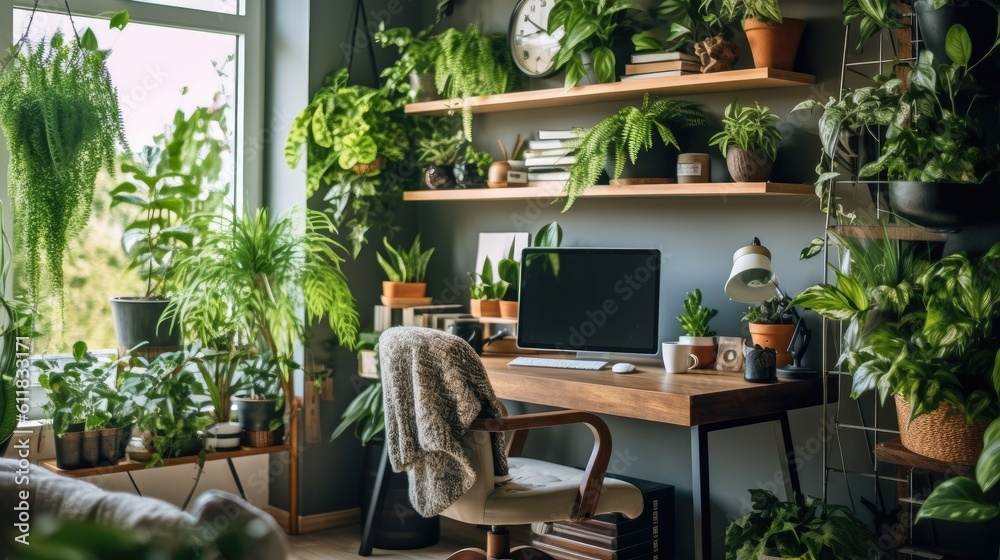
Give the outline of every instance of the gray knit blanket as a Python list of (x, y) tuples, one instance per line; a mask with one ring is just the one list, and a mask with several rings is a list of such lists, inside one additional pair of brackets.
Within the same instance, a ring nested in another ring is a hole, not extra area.
[[(467, 342), (458, 337), (435, 330), (411, 327), (396, 327), (382, 333), (378, 345), (384, 394), (386, 439), (389, 456), (394, 472), (408, 472), (410, 501), (415, 510), (424, 517), (436, 516), (456, 501), (472, 487), (477, 476), (463, 446), (463, 438), (470, 424), (478, 417), (496, 418), (501, 416), (501, 408), (479, 358)], [(496, 476), (506, 477), (508, 470), (503, 433), (492, 433), (494, 467)]]

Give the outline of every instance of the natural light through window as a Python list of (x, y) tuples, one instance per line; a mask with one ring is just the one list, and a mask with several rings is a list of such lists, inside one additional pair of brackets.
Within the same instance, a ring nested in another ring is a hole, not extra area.
[(212, 12), (228, 14), (241, 14), (241, 0), (136, 0), (142, 2), (194, 9)]
[[(102, 49), (111, 49), (108, 68), (119, 95), (126, 136), (132, 152), (137, 154), (145, 146), (155, 144), (156, 136), (169, 133), (177, 110), (189, 115), (198, 108), (225, 112), (226, 131), (213, 122), (212, 133), (223, 138), (229, 147), (236, 145), (237, 67), (234, 61), (238, 51), (238, 36), (132, 22), (122, 31), (110, 29), (106, 20), (74, 16), (76, 27), (81, 34), (88, 26), (93, 30)], [(108, 299), (112, 296), (139, 296), (145, 294), (144, 285), (134, 271), (127, 270), (128, 260), (121, 247), (122, 227), (134, 218), (135, 208), (120, 206), (112, 209), (110, 193), (123, 177), (113, 179), (103, 173), (98, 179), (92, 215), (87, 228), (72, 242), (65, 264), (65, 322), (63, 334), (36, 341), (36, 351), (63, 352), (77, 340), (86, 340), (91, 348), (113, 348), (117, 347)], [(35, 41), (61, 30), (70, 38), (73, 32), (66, 15), (38, 12), (32, 22), (28, 38)], [(222, 167), (215, 188), (226, 190), (228, 203), (233, 204), (239, 188), (235, 154), (229, 148), (221, 155)], [(157, 3), (206, 9), (234, 14), (240, 8), (238, 0), (170, 0)], [(28, 21), (30, 10), (14, 9), (14, 34), (20, 37)], [(59, 333), (58, 324), (46, 324), (43, 331)], [(43, 306), (41, 317), (56, 317)]]

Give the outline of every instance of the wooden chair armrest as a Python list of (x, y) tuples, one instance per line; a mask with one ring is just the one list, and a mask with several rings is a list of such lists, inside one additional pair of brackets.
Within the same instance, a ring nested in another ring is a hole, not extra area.
[(610, 431), (605, 422), (597, 415), (585, 411), (566, 410), (549, 412), (528, 414), (492, 419), (475, 419), (470, 427), (471, 430), (492, 432), (515, 431), (515, 438), (517, 433), (524, 430), (574, 424), (583, 424), (588, 426), (594, 435), (595, 443), (579, 489), (579, 495), (571, 519), (575, 521), (587, 520), (594, 516), (612, 451), (612, 440)]

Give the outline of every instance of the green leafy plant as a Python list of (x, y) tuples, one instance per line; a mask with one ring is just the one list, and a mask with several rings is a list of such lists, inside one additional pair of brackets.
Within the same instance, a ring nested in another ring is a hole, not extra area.
[[(1000, 505), (992, 503), (985, 494), (995, 487), (1000, 479), (1000, 419), (996, 419), (988, 427), (984, 436), (984, 449), (979, 458), (975, 470), (975, 478), (965, 477), (954, 477), (944, 481), (933, 490), (921, 506), (916, 517), (918, 522), (924, 519), (932, 519), (970, 523), (984, 522), (1000, 516)], [(994, 389), (1000, 394), (1000, 382), (994, 374)]]
[(426, 270), (430, 259), (435, 249), (431, 248), (426, 251), (421, 252), (420, 238), (419, 233), (408, 250), (401, 246), (397, 248), (392, 247), (384, 237), (383, 242), (389, 258), (377, 253), (377, 259), (390, 282), (403, 282), (418, 283), (423, 282), (426, 275)]
[(253, 340), (272, 356), (285, 398), (290, 404), (294, 392), (291, 372), (298, 366), (292, 359), (295, 345), (304, 341), (306, 327), (321, 319), (327, 319), (342, 345), (353, 347), (357, 338), (359, 318), (347, 279), (342, 270), (344, 248), (329, 236), (337, 231), (329, 217), (319, 211), (307, 211), (304, 225), (294, 209), (271, 222), (266, 209), (239, 217), (216, 216), (200, 252), (187, 255), (179, 265), (181, 288), (168, 307), (163, 320), (177, 323), (189, 338), (205, 341), (218, 339), (221, 332), (236, 332), (246, 340)]
[(385, 425), (382, 382), (380, 380), (370, 384), (355, 397), (342, 415), (341, 422), (335, 429), (331, 436), (331, 440), (337, 438), (353, 425), (355, 436), (361, 441), (362, 445), (366, 445), (382, 433)]
[(560, 0), (554, 4), (549, 16), (547, 32), (554, 37), (559, 37), (560, 48), (553, 61), (556, 69), (565, 69), (565, 88), (572, 88), (587, 75), (583, 55), (589, 52), (594, 74), (599, 82), (606, 83), (615, 81), (616, 57), (612, 49), (617, 28), (623, 23), (628, 10), (637, 8), (632, 0), (604, 0), (596, 2), (591, 0)]
[(385, 48), (395, 47), (400, 55), (397, 61), (382, 72), (381, 77), (385, 79), (386, 87), (395, 94), (396, 98), (403, 102), (414, 101), (417, 92), (413, 91), (410, 80), (411, 74), (422, 74), (434, 71), (434, 64), (440, 52), (440, 44), (435, 36), (431, 35), (433, 25), (414, 33), (411, 29), (404, 27), (385, 30), (385, 22), (381, 21), (374, 37), (375, 42)]
[(603, 120), (586, 132), (578, 148), (573, 151), (576, 161), (571, 168), (570, 177), (564, 190), (567, 200), (563, 211), (568, 210), (584, 191), (595, 184), (611, 157), (615, 158), (612, 178), (620, 177), (627, 160), (634, 164), (642, 151), (649, 150), (654, 146), (654, 132), (665, 145), (679, 149), (679, 144), (671, 126), (682, 128), (705, 125), (704, 113), (692, 102), (668, 99), (651, 100), (647, 93), (641, 107), (627, 106)]
[(474, 300), (502, 300), (510, 285), (507, 281), (500, 279), (494, 280), (493, 265), (489, 258), (486, 256), (481, 273), (469, 273), (472, 283), (470, 287), (470, 297)]
[(462, 157), (459, 163), (471, 166), (479, 177), (487, 177), (489, 168), (495, 160), (488, 152), (476, 150), (471, 143), (466, 143)]
[(462, 156), (462, 150), (464, 137), (461, 131), (450, 133), (436, 129), (430, 135), (420, 138), (417, 142), (419, 153), (418, 160), (421, 165), (428, 166), (444, 166), (456, 164)]
[(18, 367), (18, 354), (29, 349), (19, 337), (31, 334), (34, 313), (32, 307), (8, 293), (13, 262), (12, 248), (3, 223), (3, 204), (0, 202), (0, 443), (7, 440), (17, 426), (19, 414), (15, 378), (24, 379), (25, 369)]
[[(648, 16), (649, 22), (645, 26), (654, 28), (644, 30), (633, 35), (632, 41), (637, 51), (653, 50), (670, 52), (684, 50), (692, 53), (694, 44), (707, 38), (723, 34), (726, 28), (716, 10), (716, 0), (662, 0), (659, 4), (651, 8)], [(663, 29), (663, 24), (667, 24)]]
[[(509, 301), (518, 301), (520, 280), (520, 261), (519, 256), (515, 254), (515, 247), (513, 242), (509, 249), (507, 257), (497, 263), (498, 277), (509, 285), (502, 299)], [(563, 230), (557, 222), (552, 222), (543, 226), (537, 231), (532, 240), (532, 247), (560, 247), (563, 236)], [(558, 275), (559, 255), (551, 254), (549, 262)]]
[(827, 504), (820, 499), (808, 496), (796, 496), (794, 501), (782, 502), (771, 492), (760, 489), (750, 489), (753, 511), (730, 523), (725, 533), (726, 560), (756, 560), (766, 556), (807, 560), (837, 560), (866, 557), (870, 551), (877, 549), (872, 535), (846, 506)]
[[(10, 156), (8, 179), (14, 217), (16, 244), (23, 253), (31, 301), (36, 303), (46, 295), (53, 295), (59, 314), (63, 308), (63, 262), (68, 242), (82, 231), (89, 218), (97, 174), (103, 168), (114, 174), (117, 146), (127, 147), (116, 94), (105, 65), (109, 52), (87, 48), (56, 33), (48, 40), (35, 44), (25, 43), (17, 51), (12, 64), (0, 76), (0, 124), (7, 140)], [(96, 44), (91, 31), (89, 37)]]
[[(843, 0), (843, 22), (846, 27), (856, 20), (859, 20), (859, 41), (856, 48), (860, 51), (866, 41), (884, 29), (896, 29), (904, 27), (895, 1), (889, 0)], [(894, 41), (890, 41), (892, 48), (896, 48)]]
[(251, 345), (238, 343), (234, 334), (224, 343), (216, 342), (215, 348), (202, 350), (201, 354), (191, 361), (197, 368), (212, 404), (214, 420), (218, 422), (226, 422), (231, 419), (232, 396), (247, 388), (251, 379), (249, 374), (239, 375), (241, 367), (255, 356), (255, 350)]
[(718, 313), (717, 309), (709, 308), (702, 305), (702, 294), (699, 289), (695, 289), (693, 293), (688, 292), (683, 304), (684, 310), (677, 318), (683, 330), (687, 336), (694, 337), (708, 337), (717, 335), (715, 331), (710, 330), (709, 323)]
[(286, 163), (291, 168), (297, 167), (302, 156), (306, 153), (306, 194), (311, 197), (324, 185), (330, 186), (325, 197), (335, 225), (346, 226), (353, 254), (357, 256), (366, 240), (365, 235), (372, 226), (377, 225), (388, 231), (394, 230), (392, 203), (402, 190), (402, 172), (398, 165), (407, 157), (410, 145), (403, 122), (402, 110), (390, 98), (389, 90), (348, 85), (348, 71), (343, 69), (327, 77), (308, 105), (293, 121), (284, 149)]
[(756, 305), (750, 306), (741, 318), (749, 323), (774, 325), (779, 324), (790, 324), (794, 323), (794, 318), (790, 311), (790, 305), (791, 299), (787, 296), (781, 297), (775, 296)]
[(229, 189), (227, 184), (219, 184), (223, 168), (223, 159), (229, 148), (227, 140), (226, 105), (215, 107), (198, 107), (188, 117), (180, 109), (175, 113), (170, 133), (155, 136), (153, 146), (146, 146), (134, 161), (122, 164), (122, 171), (131, 175), (131, 179), (121, 183), (112, 192), (112, 207), (123, 204), (135, 207), (138, 211), (135, 219), (126, 225), (121, 241), (122, 248), (131, 261), (130, 269), (135, 269), (146, 284), (146, 298), (163, 297), (177, 288), (173, 282), (174, 267), (185, 252), (197, 247), (213, 215), (221, 208)]
[(777, 158), (778, 145), (783, 138), (776, 125), (781, 119), (769, 111), (768, 107), (761, 107), (756, 101), (754, 107), (742, 107), (738, 100), (734, 100), (726, 109), (722, 123), (724, 129), (712, 137), (709, 145), (718, 147), (725, 157), (730, 146), (736, 146), (745, 151), (753, 152), (760, 151), (773, 161)]
[(936, 259), (926, 246), (882, 239), (863, 241), (835, 237), (836, 243), (847, 249), (851, 260), (849, 272), (835, 271), (838, 283), (811, 286), (791, 302), (813, 310), (828, 319), (847, 321), (841, 362), (852, 376), (852, 396), (856, 397), (866, 391), (876, 390), (882, 402), (898, 392), (909, 404), (912, 418), (934, 411), (945, 401), (964, 416), (968, 424), (978, 418), (992, 420), (1000, 416), (1000, 399), (991, 380), (1000, 367), (993, 324), (1000, 305), (1000, 243), (978, 259), (971, 259), (962, 252)]
[(918, 181), (952, 183), (980, 183), (997, 170), (998, 148), (984, 142), (977, 120), (969, 115), (973, 103), (968, 103), (963, 113), (957, 98), (961, 85), (975, 64), (970, 65), (971, 43), (968, 33), (962, 25), (955, 25), (948, 31), (947, 48), (952, 64), (938, 64), (930, 51), (921, 51), (919, 60), (910, 73), (908, 89), (900, 96), (892, 124), (887, 132), (880, 157), (862, 168), (861, 177), (871, 177), (885, 171), (890, 181)]
[(782, 23), (782, 18), (778, 0), (722, 0), (721, 11), (721, 15), (730, 21), (743, 21), (754, 17), (764, 23)]
[[(459, 99), (482, 95), (502, 94), (513, 90), (519, 83), (520, 75), (515, 68), (508, 49), (506, 34), (483, 34), (477, 24), (470, 24), (463, 32), (450, 27), (435, 38), (438, 44), (437, 56), (434, 62), (435, 82), (438, 92), (448, 99)], [(465, 105), (462, 111), (465, 140), (472, 141), (472, 116), (471, 107)]]

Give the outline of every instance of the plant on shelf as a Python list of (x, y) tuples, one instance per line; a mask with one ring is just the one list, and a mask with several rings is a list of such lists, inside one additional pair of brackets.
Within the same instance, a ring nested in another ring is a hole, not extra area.
[(381, 77), (386, 80), (386, 86), (402, 103), (429, 100), (435, 92), (433, 82), (434, 64), (441, 48), (436, 36), (431, 35), (433, 25), (415, 33), (407, 27), (385, 29), (385, 21), (379, 21), (379, 31), (374, 34), (374, 41), (385, 48), (395, 47), (400, 55), (397, 61), (382, 72)]
[[(928, 245), (888, 240), (887, 233), (882, 239), (863, 241), (834, 236), (835, 243), (848, 251), (850, 272), (836, 271), (837, 283), (811, 286), (791, 302), (814, 311), (827, 318), (846, 322), (844, 348), (840, 358), (846, 370), (853, 375), (852, 397), (874, 389), (882, 402), (895, 398), (903, 445), (918, 453), (961, 464), (973, 464), (987, 423), (1000, 416), (1000, 399), (990, 378), (1000, 367), (993, 324), (1000, 307), (1000, 243), (977, 259), (958, 252), (939, 259)], [(974, 455), (952, 455), (935, 444), (933, 433), (921, 434), (928, 423), (945, 423), (951, 448), (976, 450)]]
[(420, 165), (424, 166), (423, 179), (424, 185), (430, 189), (451, 189), (456, 187), (454, 168), (461, 158), (464, 138), (461, 130), (451, 130), (447, 127), (433, 129), (431, 133), (417, 140), (418, 158)]
[(472, 282), (470, 286), (470, 311), (473, 316), (480, 317), (500, 317), (500, 306), (499, 302), (505, 295), (510, 285), (507, 281), (498, 278), (494, 281), (494, 273), (493, 264), (487, 256), (480, 273), (468, 273)]
[(318, 211), (306, 211), (304, 217), (293, 209), (271, 221), (266, 209), (238, 217), (216, 216), (200, 251), (189, 255), (179, 264), (181, 289), (168, 307), (166, 320), (176, 322), (189, 337), (203, 341), (217, 339), (221, 325), (258, 345), (261, 355), (268, 353), (290, 413), (296, 415), (292, 372), (298, 367), (293, 360), (294, 345), (304, 342), (306, 327), (322, 319), (328, 320), (341, 345), (352, 348), (357, 338), (359, 318), (347, 279), (342, 270), (345, 249), (330, 237), (337, 232), (328, 216)]
[(434, 252), (434, 247), (422, 252), (419, 233), (408, 250), (402, 246), (395, 248), (391, 246), (386, 238), (382, 240), (388, 256), (384, 257), (381, 253), (376, 255), (378, 262), (389, 280), (383, 282), (383, 296), (390, 298), (423, 298), (426, 294), (426, 283), (424, 282), (429, 261)]
[(555, 69), (565, 69), (565, 88), (572, 88), (587, 76), (585, 55), (589, 55), (594, 75), (599, 83), (615, 82), (617, 61), (613, 48), (617, 29), (624, 21), (628, 11), (637, 8), (632, 0), (609, 0), (598, 2), (587, 0), (559, 0), (551, 9), (548, 21), (548, 34), (559, 39), (560, 48), (553, 61)]
[(488, 152), (476, 150), (471, 143), (465, 143), (463, 152), (460, 161), (455, 165), (454, 173), (457, 186), (461, 188), (474, 188), (486, 186), (486, 182), (490, 167), (494, 163), (494, 159)]
[(720, 15), (732, 22), (741, 22), (753, 55), (755, 68), (773, 68), (789, 71), (793, 70), (798, 46), (805, 29), (805, 21), (791, 18), (782, 18), (778, 0), (722, 0)]
[[(685, 128), (705, 125), (705, 117), (697, 105), (690, 102), (668, 99), (651, 100), (647, 93), (641, 107), (627, 106), (602, 121), (587, 131), (580, 144), (573, 153), (577, 160), (571, 167), (569, 179), (563, 191), (567, 199), (564, 211), (568, 210), (587, 188), (595, 185), (602, 171), (609, 167), (608, 174), (613, 179), (621, 178), (629, 164), (636, 165), (642, 152), (652, 150), (656, 146), (662, 145), (667, 153), (663, 153), (660, 158), (649, 158), (656, 163), (656, 168), (646, 172), (670, 173), (670, 163), (663, 161), (672, 148), (679, 151), (679, 145), (673, 128)], [(636, 170), (636, 174), (646, 170)], [(676, 164), (676, 151), (673, 155)]]
[(62, 314), (64, 279), (62, 265), (70, 240), (80, 233), (88, 221), (98, 172), (102, 169), (114, 174), (118, 146), (127, 147), (116, 93), (105, 64), (110, 52), (98, 50), (93, 32), (88, 29), (83, 35), (84, 42), (67, 40), (58, 32), (37, 44), (19, 43), (12, 62), (0, 76), (0, 119), (10, 156), (8, 179), (14, 219), (16, 244), (23, 253), (30, 299), (36, 306), (43, 299), (51, 295), (57, 313)]
[(680, 336), (678, 341), (682, 344), (688, 344), (692, 346), (692, 353), (698, 357), (698, 368), (711, 368), (715, 361), (717, 346), (715, 338), (717, 333), (710, 329), (710, 321), (718, 314), (718, 310), (702, 305), (702, 294), (699, 288), (687, 293), (683, 305), (683, 311), (677, 317), (685, 336)]
[(782, 17), (778, 0), (722, 0), (721, 9), (720, 14), (725, 18), (731, 21), (744, 21), (748, 19), (757, 19), (765, 23), (781, 23)]
[[(497, 271), (500, 279), (508, 284), (508, 288), (500, 302), (500, 316), (506, 318), (517, 318), (518, 312), (520, 277), (520, 257), (515, 254), (515, 245), (512, 241), (507, 257), (497, 262)], [(553, 248), (562, 246), (563, 230), (557, 222), (552, 222), (541, 227), (532, 238), (532, 247), (548, 247)], [(551, 265), (558, 274), (558, 255), (549, 255)]]
[(233, 398), (237, 407), (238, 425), (246, 434), (245, 444), (252, 447), (267, 447), (278, 443), (279, 430), (283, 427), (283, 416), (286, 410), (286, 394), (283, 389), (283, 379), (278, 370), (278, 365), (269, 351), (265, 352), (245, 361), (242, 365), (241, 374), (242, 387)]
[[(447, 99), (462, 99), (475, 96), (501, 94), (514, 90), (519, 83), (520, 75), (515, 68), (508, 49), (506, 34), (484, 34), (476, 24), (470, 24), (463, 32), (451, 27), (436, 37), (438, 45), (437, 56), (434, 62), (435, 81), (438, 92)], [(472, 141), (472, 112), (470, 106), (463, 104), (463, 129), (466, 140)]]
[[(856, 20), (859, 20), (859, 41), (856, 48), (860, 51), (868, 40), (885, 29), (898, 29), (904, 27), (895, 1), (887, 0), (843, 0), (843, 22), (846, 27)], [(895, 41), (888, 41), (895, 53), (896, 46)]]
[(737, 99), (726, 108), (723, 122), (723, 130), (711, 138), (710, 145), (717, 146), (726, 158), (728, 168), (735, 182), (760, 182), (768, 179), (777, 156), (778, 146), (783, 138), (776, 125), (781, 120), (778, 116), (771, 113), (767, 107), (761, 107), (758, 102), (752, 107), (742, 107)]
[(730, 523), (725, 532), (726, 560), (753, 560), (763, 558), (782, 558), (808, 560), (827, 560), (869, 557), (870, 552), (877, 549), (873, 536), (846, 506), (828, 504), (817, 498), (806, 496), (796, 496), (794, 501), (784, 502), (767, 490), (750, 489), (753, 511)]
[(208, 342), (208, 347), (202, 349), (198, 356), (192, 360), (197, 369), (211, 402), (214, 424), (207, 429), (206, 447), (209, 451), (239, 447), (241, 432), (239, 424), (231, 422), (233, 401), (233, 396), (245, 390), (250, 376), (241, 373), (241, 367), (245, 373), (245, 364), (255, 356), (255, 348), (251, 345), (239, 340), (235, 332), (222, 339)]
[(718, 15), (716, 9), (716, 0), (664, 0), (649, 10), (648, 14), (635, 18), (644, 30), (633, 35), (632, 41), (636, 51), (654, 51), (663, 52), (684, 51), (697, 55), (701, 61), (701, 72), (707, 73), (730, 70), (740, 56), (740, 49), (728, 40), (728, 27)]
[(312, 196), (323, 186), (330, 187), (323, 199), (331, 205), (328, 210), (335, 225), (346, 229), (353, 255), (357, 256), (366, 240), (366, 232), (375, 225), (391, 232), (396, 226), (393, 218), (393, 203), (399, 196), (405, 181), (405, 166), (401, 164), (409, 152), (410, 145), (403, 122), (402, 110), (390, 100), (389, 90), (348, 85), (348, 71), (343, 69), (329, 76), (307, 106), (293, 121), (284, 149), (286, 163), (291, 168), (297, 167), (302, 156), (306, 153), (306, 196)]
[[(15, 377), (20, 379), (28, 372), (19, 366), (18, 355), (25, 351), (22, 337), (31, 335), (34, 315), (32, 307), (7, 292), (12, 280), (10, 274), (13, 268), (13, 253), (3, 220), (3, 204), (0, 202), (0, 456), (4, 451), (10, 436), (17, 427), (19, 410), (15, 382)], [(20, 348), (18, 342), (20, 338), (21, 342)]]
[[(1000, 481), (1000, 419), (995, 419), (984, 433), (984, 448), (976, 463), (975, 478), (961, 476), (948, 479), (936, 486), (920, 507), (916, 520), (931, 519), (969, 523), (978, 523), (990, 520), (1000, 516), (1000, 505), (989, 500), (986, 496)], [(994, 390), (1000, 394), (1000, 381), (994, 380)]]

